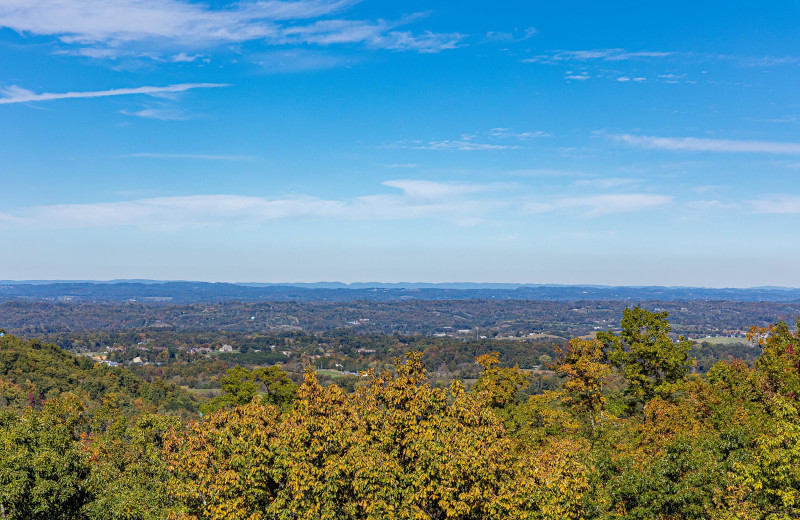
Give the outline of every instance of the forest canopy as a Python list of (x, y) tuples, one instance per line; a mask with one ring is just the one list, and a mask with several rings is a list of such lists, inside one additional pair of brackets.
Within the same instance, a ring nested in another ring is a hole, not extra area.
[(532, 395), (523, 392), (532, 374), (489, 353), (478, 356), (479, 379), (471, 386), (455, 379), (447, 388), (432, 384), (420, 353), (410, 351), (389, 370), (368, 370), (347, 391), (337, 384), (323, 385), (311, 367), (297, 386), (278, 368), (229, 368), (219, 397), (201, 402), (177, 386), (147, 384), (124, 369), (103, 366), (34, 340), (26, 341), (7, 335), (0, 340), (0, 502), (0, 511), (8, 519), (82, 518), (143, 519), (391, 518), (650, 519), (796, 519), (800, 510), (800, 337), (784, 323), (750, 329), (749, 339), (759, 345), (762, 353), (752, 366), (737, 360), (718, 362), (705, 375), (696, 372), (688, 341), (672, 336), (667, 314), (636, 308), (625, 309), (619, 332), (604, 332), (595, 339), (575, 339), (558, 349), (549, 366), (560, 384)]

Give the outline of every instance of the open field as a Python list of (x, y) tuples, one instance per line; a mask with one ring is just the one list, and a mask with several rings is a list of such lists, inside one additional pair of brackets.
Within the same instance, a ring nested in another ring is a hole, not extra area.
[(697, 338), (692, 341), (699, 343), (707, 342), (716, 345), (737, 345), (735, 344), (749, 345), (750, 343), (746, 338), (738, 337), (727, 337), (720, 336), (716, 337), (709, 337)]

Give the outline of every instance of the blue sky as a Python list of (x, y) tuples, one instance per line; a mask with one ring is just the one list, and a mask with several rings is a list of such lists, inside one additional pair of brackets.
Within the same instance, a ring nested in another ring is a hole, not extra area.
[(0, 229), (0, 279), (87, 279), (142, 278), (224, 281), (451, 281), (715, 286), (800, 285), (800, 243), (793, 236), (800, 223), (800, 6), (795, 1), (753, 2), (393, 2), (333, 0), (194, 2), (183, 0), (5, 0), (0, 3)]

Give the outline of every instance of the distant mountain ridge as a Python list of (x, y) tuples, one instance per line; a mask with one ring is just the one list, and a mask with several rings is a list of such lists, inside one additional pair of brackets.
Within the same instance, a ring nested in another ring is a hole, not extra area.
[(179, 281), (135, 280), (85, 281), (0, 281), (0, 301), (22, 300), (59, 301), (83, 301), (118, 302), (133, 301), (149, 303), (171, 302), (272, 301), (385, 301), (409, 299), (432, 300), (494, 299), (564, 301), (592, 300), (597, 301), (635, 300), (687, 301), (708, 300), (786, 302), (800, 301), (800, 289), (778, 287), (722, 288), (643, 286), (564, 285), (495, 283), (375, 283), (363, 282), (348, 284), (337, 282), (297, 283), (292, 284), (250, 283), (222, 283)]

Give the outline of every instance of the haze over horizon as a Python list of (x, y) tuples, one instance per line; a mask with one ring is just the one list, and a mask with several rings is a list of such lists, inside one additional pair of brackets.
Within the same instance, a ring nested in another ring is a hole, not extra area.
[(723, 287), (800, 286), (800, 244), (789, 238), (800, 222), (800, 103), (797, 92), (800, 66), (799, 3), (779, 0), (765, 7), (749, 2), (675, 2), (651, 6), (632, 1), (495, 4), (483, 2), (394, 3), (347, 0), (243, 1), (133, 0), (11, 0), (0, 3), (0, 184), (2, 188), (0, 278), (12, 280), (103, 279), (128, 278), (291, 283), (323, 280), (523, 283), (583, 285)]

